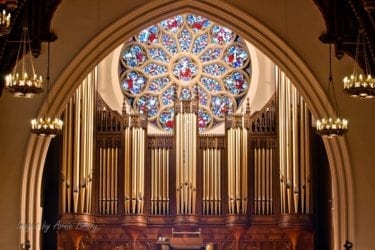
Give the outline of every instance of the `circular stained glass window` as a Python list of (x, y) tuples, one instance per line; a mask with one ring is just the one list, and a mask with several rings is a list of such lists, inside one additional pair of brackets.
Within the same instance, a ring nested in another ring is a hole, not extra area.
[(121, 88), (131, 108), (142, 112), (146, 110), (150, 123), (165, 131), (172, 131), (174, 126), (174, 99), (178, 98), (186, 100), (192, 98), (195, 94), (199, 95), (198, 127), (202, 131), (214, 127), (224, 120), (225, 112), (229, 109), (235, 112), (249, 89), (251, 66), (249, 52), (246, 45), (242, 39), (229, 29), (198, 15), (187, 14), (173, 17), (145, 29), (124, 44), (120, 57), (120, 80)]

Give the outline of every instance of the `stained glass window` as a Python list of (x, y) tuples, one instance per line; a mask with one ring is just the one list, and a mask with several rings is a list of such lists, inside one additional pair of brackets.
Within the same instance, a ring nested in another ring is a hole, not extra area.
[(147, 112), (150, 123), (165, 131), (172, 131), (174, 124), (174, 101), (175, 97), (182, 99), (189, 99), (198, 93), (199, 97), (198, 128), (202, 131), (211, 128), (221, 123), (224, 119), (225, 114), (230, 108), (234, 113), (247, 93), (250, 85), (251, 69), (250, 55), (244, 40), (239, 38), (234, 32), (199, 15), (187, 14), (173, 17), (162, 21), (143, 30), (124, 44), (120, 57), (120, 82), (122, 91), (133, 110)]

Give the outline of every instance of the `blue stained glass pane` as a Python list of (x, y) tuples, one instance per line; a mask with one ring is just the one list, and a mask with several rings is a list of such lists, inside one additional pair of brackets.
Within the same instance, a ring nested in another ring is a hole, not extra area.
[(139, 94), (144, 88), (147, 80), (146, 79), (141, 73), (133, 71), (129, 71), (131, 72), (127, 73), (123, 81), (122, 82), (121, 86), (124, 91), (132, 94), (133, 95)]
[(200, 58), (201, 61), (203, 62), (207, 62), (215, 60), (219, 58), (222, 52), (222, 49), (220, 48), (212, 48), (214, 49), (209, 49), (205, 52), (203, 54)]
[(226, 63), (234, 68), (238, 68), (242, 67), (248, 58), (248, 54), (247, 53), (242, 47), (238, 46), (232, 46), (228, 48), (227, 52), (224, 57), (224, 59)]
[(152, 76), (155, 76), (163, 74), (167, 72), (167, 68), (165, 66), (154, 63), (150, 63), (144, 68), (144, 72)]
[(136, 67), (142, 65), (147, 59), (147, 57), (145, 53), (142, 48), (138, 45), (133, 45), (124, 50), (122, 57), (128, 67)]
[(217, 63), (213, 64), (212, 64), (204, 66), (203, 69), (204, 72), (210, 74), (214, 76), (219, 76), (225, 73), (226, 72), (226, 68), (222, 65)]
[(234, 34), (231, 30), (225, 27), (217, 25), (214, 25), (212, 28), (211, 32), (212, 38), (212, 42), (216, 44), (227, 44), (230, 42), (231, 42), (235, 35)]
[(181, 51), (185, 52), (189, 50), (192, 39), (192, 37), (190, 33), (187, 29), (183, 29), (179, 35), (179, 37), (178, 39)]
[(194, 32), (195, 33), (201, 30), (203, 30), (207, 28), (210, 24), (210, 21), (207, 19), (197, 15), (187, 15), (187, 22), (189, 26)]
[(193, 53), (196, 54), (200, 53), (202, 51), (207, 47), (208, 43), (208, 35), (206, 34), (201, 34), (194, 42), (193, 49)]
[(202, 77), (201, 80), (202, 84), (206, 87), (208, 91), (217, 92), (222, 90), (220, 83), (216, 80), (208, 77)]
[(163, 105), (168, 105), (173, 103), (175, 98), (176, 92), (176, 87), (177, 86), (173, 85), (167, 89), (162, 95), (162, 101)]
[(159, 121), (162, 126), (164, 130), (168, 131), (172, 131), (174, 126), (174, 108), (168, 108), (167, 110), (163, 110), (160, 114), (159, 119)]
[(163, 28), (169, 31), (174, 33), (181, 28), (182, 24), (183, 24), (184, 20), (182, 16), (175, 16), (175, 17), (164, 20), (160, 23)]
[(243, 74), (239, 72), (235, 72), (230, 75), (224, 78), (224, 80), (223, 80), (226, 87), (229, 91), (231, 93), (234, 95), (238, 95), (244, 92), (248, 89), (248, 84)]
[(199, 99), (199, 103), (202, 105), (207, 106), (208, 102), (208, 94), (203, 89), (203, 88), (197, 85), (195, 85), (194, 88), (194, 92), (197, 93), (197, 89), (198, 89)]
[(158, 92), (167, 85), (170, 81), (171, 80), (167, 77), (161, 77), (163, 78), (158, 78), (151, 81), (148, 90)]
[(168, 63), (170, 59), (169, 58), (164, 50), (160, 48), (150, 48), (149, 51), (150, 56), (155, 60), (158, 61), (166, 63)]
[(186, 81), (191, 81), (198, 71), (198, 66), (188, 57), (183, 57), (177, 61), (173, 67), (173, 73), (179, 80)]
[(223, 95), (219, 96), (212, 96), (211, 102), (211, 106), (213, 114), (218, 117), (224, 117), (224, 115), (227, 111), (228, 110), (233, 110), (233, 102), (231, 98), (227, 96)]
[(163, 34), (162, 39), (162, 43), (165, 48), (173, 55), (177, 53), (177, 44), (175, 39), (170, 36), (166, 34)]
[(211, 118), (210, 114), (206, 111), (201, 109), (199, 109), (198, 114), (198, 126), (200, 130), (201, 130), (205, 129), (210, 122), (211, 122)]
[(155, 25), (141, 31), (138, 36), (138, 38), (141, 43), (148, 44), (158, 44), (159, 30), (158, 26)]
[(158, 98), (157, 96), (147, 95), (143, 95), (145, 96), (141, 96), (137, 101), (137, 106), (140, 112), (142, 113), (146, 111), (146, 107), (147, 109), (147, 113), (148, 117), (152, 117), (156, 115), (157, 114), (159, 105)]
[(191, 93), (189, 89), (185, 88), (181, 90), (180, 97), (181, 100), (186, 100), (191, 99)]

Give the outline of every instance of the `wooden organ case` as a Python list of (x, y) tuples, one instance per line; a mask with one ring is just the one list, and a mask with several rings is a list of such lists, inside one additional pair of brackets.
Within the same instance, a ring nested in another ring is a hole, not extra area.
[[(311, 199), (309, 143), (310, 131), (310, 115), (302, 98), (286, 79), (278, 82), (281, 93), (279, 98), (272, 97), (262, 110), (250, 115), (250, 105), (246, 104), (243, 114), (228, 114), (225, 120), (225, 135), (200, 134), (197, 125), (198, 104), (196, 100), (175, 101), (174, 133), (147, 134), (147, 120), (143, 115), (125, 113), (120, 114), (110, 109), (100, 97), (96, 95), (96, 116), (87, 115), (93, 108), (94, 92), (83, 85), (68, 104), (65, 114), (66, 128), (64, 135), (64, 150), (61, 187), (61, 226), (58, 232), (58, 249), (65, 249), (313, 249), (312, 205)], [(92, 119), (93, 128), (82, 126), (82, 119)]]

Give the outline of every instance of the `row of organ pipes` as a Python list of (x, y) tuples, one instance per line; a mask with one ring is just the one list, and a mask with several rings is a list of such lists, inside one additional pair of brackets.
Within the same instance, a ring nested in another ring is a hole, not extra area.
[(118, 206), (118, 172), (119, 152), (119, 148), (118, 143), (112, 142), (105, 143), (101, 143), (99, 146), (99, 153), (98, 172), (99, 186), (98, 190), (99, 202), (99, 213), (105, 215), (110, 215), (117, 214)]
[[(174, 194), (176, 214), (187, 215), (202, 213), (202, 215), (223, 215), (223, 202), (227, 203), (227, 214), (247, 215), (251, 206), (254, 215), (271, 215), (276, 213), (275, 200), (280, 200), (280, 213), (285, 214), (307, 214), (311, 213), (310, 156), (310, 114), (306, 104), (289, 80), (280, 69), (276, 68), (278, 132), (267, 129), (263, 130), (274, 138), (272, 143), (250, 143), (259, 140), (257, 134), (260, 130), (250, 126), (250, 108), (247, 104), (245, 114), (228, 114), (225, 123), (225, 147), (199, 147), (199, 138), (203, 138), (197, 128), (197, 116), (198, 104), (197, 100), (175, 100), (175, 129), (173, 134), (174, 148), (164, 146), (147, 148), (147, 120), (143, 115), (126, 113), (116, 114), (108, 108), (97, 108), (95, 123), (94, 120), (96, 95), (95, 88), (96, 71), (88, 75), (66, 106), (64, 117), (63, 152), (61, 174), (61, 213), (91, 213), (94, 206), (99, 215), (139, 215), (143, 214), (160, 215), (168, 215), (171, 211), (170, 195)], [(199, 175), (202, 175), (201, 194), (198, 198), (197, 188)], [(150, 185), (150, 197), (145, 197), (145, 185)], [(145, 211), (145, 199), (150, 201), (149, 210)], [(170, 178), (175, 178), (175, 187), (170, 187)], [(145, 171), (150, 171), (149, 180), (145, 179)], [(264, 119), (269, 119), (273, 114), (267, 112)], [(92, 204), (93, 197), (97, 197), (97, 205)], [(201, 203), (201, 211), (197, 211), (197, 202)], [(262, 119), (258, 124), (269, 124)], [(223, 183), (223, 175), (227, 175), (227, 180)], [(96, 126), (96, 138), (94, 134), (94, 122)], [(96, 139), (96, 150), (94, 150), (94, 138)], [(93, 174), (95, 158), (95, 179)], [(170, 176), (173, 168), (175, 176)], [(278, 182), (276, 174), (280, 173)], [(197, 173), (198, 165), (201, 172)], [(278, 195), (275, 190), (281, 190)], [(222, 197), (228, 197), (226, 202)]]
[(124, 202), (125, 206), (125, 214), (143, 214), (144, 205), (145, 177), (144, 179), (145, 169), (145, 150), (146, 128), (146, 121), (143, 116), (130, 114), (125, 116), (124, 141), (125, 145), (124, 150), (124, 167), (125, 171), (124, 182), (125, 198)]
[(96, 71), (92, 71), (83, 81), (82, 84), (78, 87), (73, 96), (66, 105), (65, 111), (63, 117), (65, 124), (63, 133), (63, 137), (61, 173), (61, 205), (60, 209), (62, 213), (92, 213), (93, 175), (94, 157), (93, 153), (94, 137), (92, 136), (94, 133), (94, 121), (96, 94), (95, 90), (96, 76)]
[(151, 215), (169, 215), (169, 160), (170, 150), (164, 147), (162, 148), (151, 148), (151, 209)]
[(281, 214), (309, 214), (311, 209), (310, 198), (311, 187), (310, 180), (310, 132), (311, 116), (306, 104), (302, 97), (290, 81), (281, 70), (277, 68), (276, 73), (277, 86), (279, 93), (278, 105), (279, 107), (279, 156), (280, 178), (280, 188)]
[(196, 206), (196, 194), (197, 146), (197, 136), (198, 132), (197, 121), (197, 100), (194, 100), (188, 101), (185, 100), (181, 101), (176, 101), (175, 108), (176, 106), (176, 127), (175, 131), (176, 149), (176, 204), (177, 214), (195, 214)]

